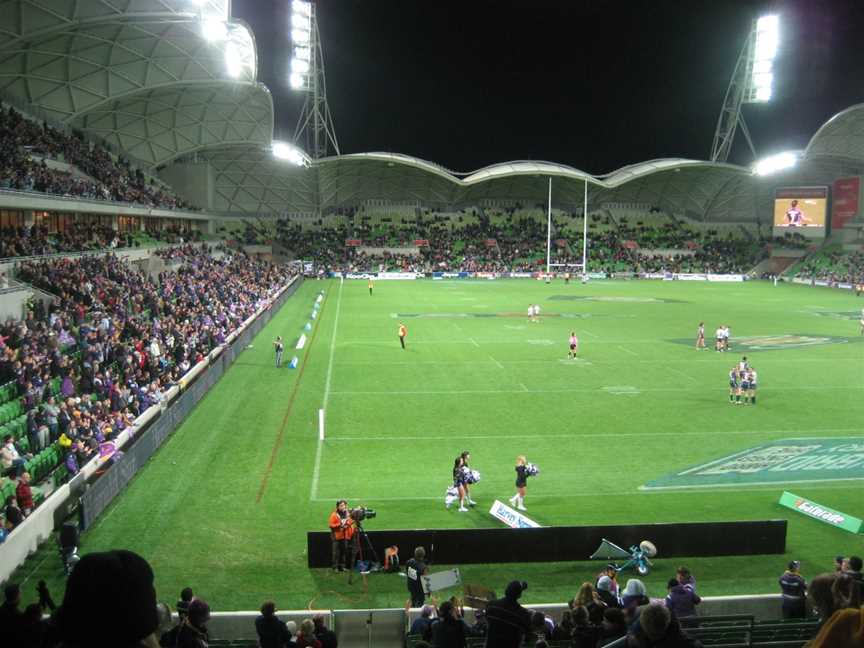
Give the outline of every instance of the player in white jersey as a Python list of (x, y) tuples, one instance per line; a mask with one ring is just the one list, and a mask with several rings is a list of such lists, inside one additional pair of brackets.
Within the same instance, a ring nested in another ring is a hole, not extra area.
[(528, 321), (530, 322), (534, 322), (535, 320), (534, 308), (533, 304), (529, 304), (528, 311)]
[(696, 350), (705, 350), (704, 322), (700, 322), (697, 331)]
[(718, 353), (723, 350), (723, 334), (724, 332), (722, 324), (716, 329), (715, 334), (715, 349)]
[(535, 304), (534, 307), (534, 311), (535, 321), (539, 322), (540, 308), (539, 304)]

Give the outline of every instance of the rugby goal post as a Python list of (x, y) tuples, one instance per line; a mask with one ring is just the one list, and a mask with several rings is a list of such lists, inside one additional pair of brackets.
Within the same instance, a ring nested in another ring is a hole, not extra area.
[(566, 272), (570, 268), (574, 269), (576, 274), (581, 274), (584, 280), (587, 276), (587, 240), (588, 218), (588, 179), (586, 175), (584, 183), (583, 216), (582, 249), (582, 259), (581, 263), (553, 263), (551, 256), (552, 224), (552, 177), (549, 178), (548, 187), (547, 216), (547, 239), (546, 272), (547, 276), (553, 272), (553, 268), (564, 268)]

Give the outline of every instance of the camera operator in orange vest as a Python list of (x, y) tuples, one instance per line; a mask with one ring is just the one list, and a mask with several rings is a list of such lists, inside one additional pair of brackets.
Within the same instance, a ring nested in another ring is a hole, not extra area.
[(348, 509), (347, 500), (338, 500), (336, 508), (329, 516), (329, 526), (331, 534), (332, 552), (332, 567), (334, 571), (344, 571), (346, 567), (352, 570), (355, 553), (353, 549), (353, 541), (356, 529), (355, 522), (352, 518)]

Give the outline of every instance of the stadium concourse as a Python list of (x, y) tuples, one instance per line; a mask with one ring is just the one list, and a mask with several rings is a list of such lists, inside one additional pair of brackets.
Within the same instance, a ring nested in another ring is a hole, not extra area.
[[(97, 479), (128, 451), (147, 417), (169, 406), (203, 366), (298, 280), (302, 267), (309, 274), (356, 272), (537, 274), (545, 269), (549, 220), (554, 244), (551, 260), (567, 272), (631, 277), (684, 274), (769, 276), (848, 288), (864, 283), (863, 220), (859, 209), (823, 242), (773, 231), (770, 220), (776, 186), (827, 185), (864, 174), (864, 105), (853, 106), (828, 121), (814, 135), (796, 167), (768, 180), (740, 166), (685, 159), (651, 160), (597, 177), (561, 164), (511, 161), (465, 174), (395, 153), (362, 153), (291, 164), (275, 155), (271, 93), (257, 79), (257, 51), (249, 27), (230, 18), (226, 0), (77, 0), (52, 7), (40, 0), (6, 2), (9, 17), (0, 36), (0, 277), (0, 430), (2, 459), (4, 603), (0, 612), (0, 642), (10, 646), (143, 645), (172, 622), (156, 614), (153, 571), (144, 559), (131, 553), (91, 554), (81, 559), (63, 592), (9, 577), (41, 541), (56, 572), (75, 565), (55, 554), (54, 521), (66, 511), (70, 483)], [(810, 582), (811, 617), (780, 624), (781, 597), (734, 600), (737, 618), (719, 618), (733, 603), (705, 598), (697, 627), (685, 627), (700, 595), (685, 569), (671, 575), (668, 591), (648, 594), (636, 578), (615, 587), (608, 575), (582, 585), (574, 599), (537, 608), (525, 635), (559, 645), (614, 645), (616, 640), (666, 637), (672, 646), (723, 641), (730, 645), (800, 646), (818, 634), (812, 646), (827, 646), (859, 618), (862, 560), (852, 555)], [(210, 645), (254, 646), (255, 629), (300, 633), (302, 646), (335, 641), (327, 626), (337, 620), (341, 638), (364, 634), (367, 611), (342, 617), (292, 612), (296, 627), (280, 626), (265, 603), (261, 618), (213, 614), (203, 599), (182, 593), (180, 632), (210, 639)], [(445, 602), (436, 609), (389, 610), (399, 643), (419, 646), (437, 618), (483, 645), (489, 621)], [(804, 601), (790, 562), (782, 592), (799, 607)], [(523, 587), (517, 581), (504, 598), (515, 608)], [(406, 637), (404, 622), (421, 620)], [(587, 247), (587, 268), (581, 268), (583, 242)], [(66, 612), (54, 612), (53, 594)]]

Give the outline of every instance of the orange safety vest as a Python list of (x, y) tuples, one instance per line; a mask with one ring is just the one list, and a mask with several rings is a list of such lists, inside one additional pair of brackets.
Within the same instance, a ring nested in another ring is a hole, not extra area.
[(342, 519), (335, 510), (330, 515), (329, 522), (329, 526), (334, 539), (339, 540), (350, 540), (354, 534), (353, 519), (352, 521), (349, 517), (346, 526), (341, 526)]

